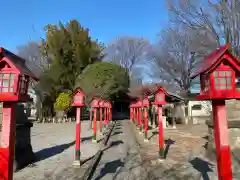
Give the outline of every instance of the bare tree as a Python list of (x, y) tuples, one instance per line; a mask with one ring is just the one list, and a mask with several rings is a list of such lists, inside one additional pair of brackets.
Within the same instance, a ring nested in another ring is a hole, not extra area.
[(182, 95), (186, 95), (190, 92), (190, 88), (194, 86), (197, 82), (195, 79), (194, 81), (190, 79), (190, 74), (194, 71), (199, 60), (209, 52), (217, 47), (217, 43), (213, 44), (209, 43), (212, 47), (208, 46), (204, 46), (201, 42), (201, 40), (207, 44), (209, 40), (204, 34), (199, 34), (198, 31), (192, 31), (191, 29), (183, 28), (185, 29), (177, 28), (168, 28), (160, 34), (160, 39), (158, 44), (152, 46), (151, 54), (153, 59), (152, 74), (153, 76), (157, 76), (161, 79), (162, 83), (168, 84), (177, 88)]
[(24, 45), (22, 45), (17, 47), (18, 55), (24, 59), (26, 60), (26, 64), (31, 71), (35, 73), (36, 76), (40, 76), (40, 75), (44, 70), (44, 69), (48, 68), (51, 62), (50, 59), (43, 56), (42, 55), (40, 49), (41, 44), (42, 43), (38, 42), (31, 41)]
[(213, 3), (213, 1), (209, 0), (208, 0), (209, 4), (213, 7), (215, 8), (215, 9), (218, 13), (218, 20), (220, 23), (222, 27), (225, 40), (227, 42), (231, 44), (231, 49), (233, 54), (239, 57), (240, 55), (240, 34), (239, 30), (240, 26), (240, 1), (238, 0), (230, 0), (232, 1), (226, 0), (218, 0), (217, 3)]
[[(42, 56), (40, 49), (40, 45), (42, 45), (38, 42), (31, 41), (24, 45), (22, 45), (17, 47), (18, 53), (19, 56), (26, 60), (26, 64), (29, 69), (38, 77), (42, 74), (45, 69), (49, 68), (51, 62), (49, 58)], [(36, 103), (37, 109), (39, 112), (42, 108), (42, 103), (44, 99), (45, 93), (42, 89), (39, 83), (37, 82), (32, 81), (30, 84), (30, 86), (29, 91), (34, 94), (36, 95)]]
[(148, 41), (147, 41), (142, 38), (124, 36), (118, 38), (112, 42), (107, 46), (105, 50), (105, 54), (106, 54), (104, 59), (107, 61), (115, 62), (116, 63), (127, 69), (129, 72), (130, 77), (132, 77), (133, 70), (134, 66), (142, 60), (147, 53), (147, 49), (149, 45)]
[(233, 54), (239, 57), (240, 55), (240, 34), (239, 29), (240, 25), (240, 1), (238, 0), (204, 0), (167, 0), (168, 4), (170, 17), (172, 23), (178, 25), (185, 26), (199, 32), (204, 33), (216, 43), (219, 47), (221, 42), (230, 42)]

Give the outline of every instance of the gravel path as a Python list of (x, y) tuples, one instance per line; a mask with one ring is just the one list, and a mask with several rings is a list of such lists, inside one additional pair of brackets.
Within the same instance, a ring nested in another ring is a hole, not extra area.
[(106, 180), (136, 180), (145, 179), (143, 176), (143, 170), (141, 166), (142, 163), (141, 158), (139, 151), (139, 147), (134, 134), (131, 129), (131, 125), (129, 120), (123, 120), (117, 122), (108, 143), (109, 146), (105, 149), (101, 159), (94, 175), (92, 179), (95, 180), (101, 180), (99, 179)]
[[(32, 133), (31, 138), (33, 150), (39, 160), (35, 163), (19, 171), (14, 174), (14, 180), (30, 180), (53, 179), (58, 174), (64, 171), (72, 169), (72, 164), (74, 159), (75, 129), (75, 123), (59, 124), (53, 124), (50, 123), (46, 124), (34, 124), (34, 127), (31, 129)], [(81, 160), (83, 160), (92, 157), (99, 149), (99, 145), (96, 143), (92, 143), (91, 139), (92, 137), (92, 132), (89, 128), (89, 121), (83, 121), (81, 126), (82, 131), (81, 135), (82, 139), (81, 148)], [(71, 171), (72, 174), (68, 174), (68, 179), (75, 179), (69, 177), (74, 176), (74, 171)], [(98, 138), (102, 138), (99, 135)]]

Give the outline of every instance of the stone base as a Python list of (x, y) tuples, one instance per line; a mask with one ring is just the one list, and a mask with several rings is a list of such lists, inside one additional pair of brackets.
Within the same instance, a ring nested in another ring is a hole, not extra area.
[(30, 136), (31, 136), (30, 130), (33, 125), (31, 122), (23, 122), (25, 123), (20, 123), (16, 124), (16, 135), (15, 154), (15, 160), (14, 164), (15, 170), (17, 170), (21, 169), (30, 164), (34, 163), (36, 160), (35, 154), (33, 152), (31, 144), (31, 140)]
[(149, 142), (149, 140), (148, 139), (144, 139), (144, 142)]
[(97, 143), (97, 140), (93, 139), (92, 141), (93, 143)]
[(80, 162), (79, 160), (75, 160), (73, 163), (73, 167), (76, 168), (80, 168), (81, 163)]

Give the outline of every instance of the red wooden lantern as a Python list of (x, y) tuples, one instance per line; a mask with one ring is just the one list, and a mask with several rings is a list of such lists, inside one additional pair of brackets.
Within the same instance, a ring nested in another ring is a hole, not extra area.
[(102, 108), (104, 107), (104, 102), (105, 101), (101, 100), (99, 102), (99, 107)]
[(194, 74), (191, 75), (191, 78), (195, 78), (196, 76), (200, 75), (200, 79), (201, 87), (200, 94), (196, 98), (199, 100), (212, 100), (213, 117), (214, 129), (214, 137), (216, 150), (216, 154), (218, 174), (219, 180), (232, 180), (231, 156), (231, 152), (228, 140), (228, 125), (226, 116), (226, 112), (225, 99), (240, 99), (240, 64), (238, 60), (229, 52), (229, 44), (221, 47), (204, 58), (203, 63), (198, 66), (199, 67)]
[(78, 89), (74, 92), (73, 97), (72, 106), (76, 106), (80, 107), (85, 106), (84, 99), (85, 97), (85, 93), (83, 92), (81, 88), (76, 88)]
[(91, 103), (91, 107), (96, 108), (98, 108), (99, 107), (99, 103), (100, 99), (96, 98), (94, 98)]
[(148, 97), (145, 97), (142, 102), (143, 106), (145, 107), (149, 107), (150, 105)]
[(31, 99), (28, 95), (28, 88), (30, 77), (37, 81), (37, 79), (33, 73), (27, 68), (25, 64), (25, 60), (19, 57), (5, 49), (0, 47), (0, 101), (6, 102), (7, 101), (19, 101), (23, 102), (28, 101)]
[(135, 105), (137, 108), (141, 108), (143, 104), (142, 101), (143, 100), (138, 100)]
[(155, 96), (154, 103), (156, 105), (163, 105), (167, 103), (166, 100), (166, 96), (167, 92), (162, 88), (157, 88), (159, 89), (155, 92)]
[(229, 44), (221, 47), (206, 57), (195, 73), (191, 75), (191, 78), (195, 78), (196, 76), (200, 75), (201, 89), (200, 94), (196, 98), (199, 100), (223, 99), (240, 99), (240, 64), (238, 60), (229, 52)]
[(106, 108), (107, 108), (107, 101), (103, 101), (103, 107)]
[(15, 143), (16, 129), (16, 106), (15, 106), (17, 102), (25, 102), (31, 100), (28, 94), (28, 89), (30, 77), (37, 81), (37, 79), (34, 74), (29, 70), (25, 64), (25, 60), (24, 60), (12, 53), (5, 49), (0, 47), (0, 101), (3, 102), (2, 115), (2, 127), (0, 143), (0, 175), (1, 179), (12, 180), (13, 178), (13, 169)]

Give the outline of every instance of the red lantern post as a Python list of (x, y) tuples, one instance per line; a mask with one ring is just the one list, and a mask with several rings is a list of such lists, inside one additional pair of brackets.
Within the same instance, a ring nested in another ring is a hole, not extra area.
[(93, 140), (91, 141), (96, 142), (97, 142), (97, 110), (99, 107), (99, 99), (95, 98), (92, 100), (91, 108), (92, 106), (94, 113), (93, 122), (94, 120), (93, 125)]
[(112, 105), (110, 101), (108, 101), (108, 108), (109, 114), (108, 112), (109, 120), (110, 121), (112, 122)]
[(219, 180), (232, 180), (231, 155), (230, 148), (228, 140), (228, 125), (227, 121), (226, 114), (225, 100), (230, 99), (240, 99), (240, 65), (238, 60), (230, 53), (229, 48), (229, 44), (221, 47), (207, 56), (205, 58), (195, 73), (191, 75), (191, 78), (195, 78), (196, 76), (200, 76), (200, 80), (201, 86), (200, 94), (195, 98), (198, 100), (212, 100), (213, 117), (214, 129), (214, 136), (216, 148), (216, 151), (218, 175)]
[(99, 101), (100, 113), (100, 118), (99, 116), (100, 120), (100, 123), (99, 121), (100, 125), (100, 132), (102, 135), (102, 123), (103, 115), (103, 111), (102, 113), (104, 106), (104, 101), (102, 100)]
[(142, 104), (144, 108), (144, 136), (145, 134), (144, 139), (145, 140), (143, 141), (148, 142), (148, 109), (150, 105), (149, 102), (148, 97), (145, 97), (142, 102)]
[(163, 88), (159, 88), (155, 93), (155, 95), (154, 104), (158, 106), (158, 126), (159, 142), (159, 152), (160, 160), (163, 160), (164, 158), (164, 136), (163, 127), (162, 110), (162, 105), (166, 104), (166, 102), (165, 97), (167, 93)]
[(104, 101), (104, 124), (106, 128), (108, 123), (107, 118), (107, 103), (108, 102)]
[(15, 145), (16, 123), (16, 104), (19, 102), (26, 102), (31, 100), (28, 94), (29, 78), (37, 79), (33, 74), (26, 66), (24, 60), (10, 52), (0, 47), (0, 101), (3, 102), (2, 117), (2, 128), (0, 146), (0, 177), (5, 180), (13, 180), (13, 169), (15, 153)]
[(84, 101), (85, 95), (81, 88), (77, 88), (73, 95), (72, 106), (75, 106), (76, 108), (76, 133), (75, 150), (75, 159), (73, 165), (77, 167), (79, 167), (81, 165), (80, 162), (81, 151), (80, 151), (81, 133), (81, 107), (85, 106)]
[(139, 131), (140, 129), (139, 134), (142, 134), (143, 129), (143, 125), (142, 121), (143, 117), (142, 110), (142, 101), (140, 100), (138, 100), (136, 104), (137, 109), (138, 113), (138, 119)]
[(108, 100), (106, 105), (107, 107), (107, 120), (109, 124), (110, 121), (110, 113), (109, 102)]
[(129, 107), (130, 111), (130, 121), (133, 121), (133, 111), (132, 102)]
[(135, 102), (133, 106), (134, 106), (134, 115), (135, 125), (138, 126), (139, 125), (138, 116), (138, 110), (136, 102)]

